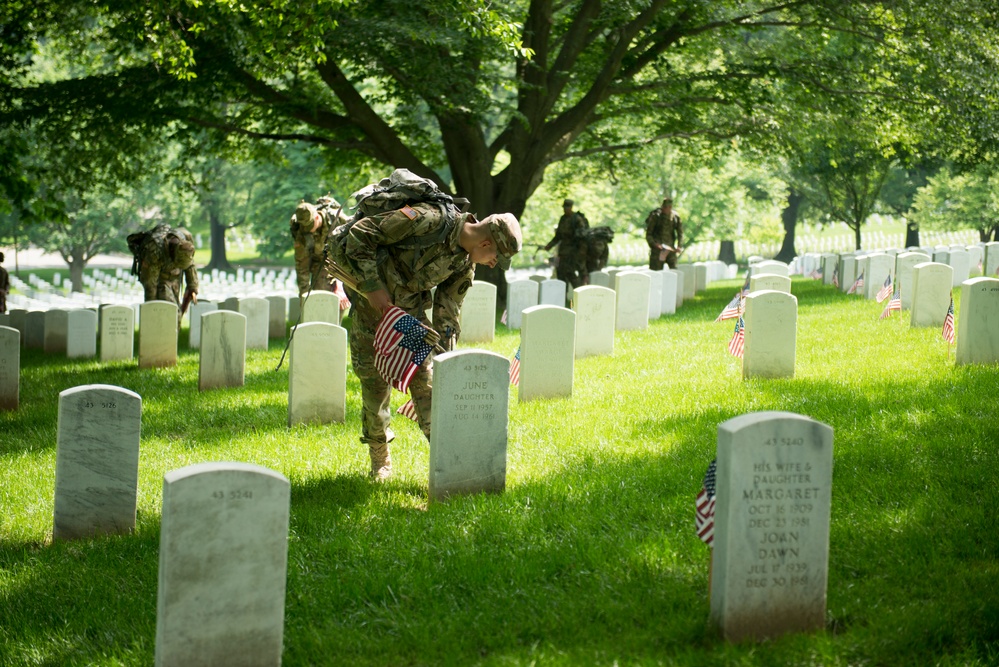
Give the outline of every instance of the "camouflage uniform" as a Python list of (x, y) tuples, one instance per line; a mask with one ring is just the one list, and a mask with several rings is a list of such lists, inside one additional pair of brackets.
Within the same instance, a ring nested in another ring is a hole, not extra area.
[[(0, 314), (5, 313), (7, 309), (6, 304), (6, 298), (9, 292), (10, 287), (9, 276), (8, 272), (2, 267), (0, 267)], [(3, 262), (4, 258), (3, 253), (0, 253), (0, 262)]]
[[(655, 208), (648, 216), (645, 222), (646, 230), (646, 239), (650, 249), (650, 258), (649, 263), (650, 269), (661, 270), (664, 266), (664, 262), (660, 258), (661, 252), (657, 244), (667, 245), (678, 249), (682, 243), (682, 228), (680, 216), (673, 210), (668, 218), (661, 208)], [(671, 251), (666, 255), (665, 262), (671, 269), (675, 270), (678, 254)]]
[(588, 227), (588, 223), (585, 217), (579, 212), (571, 212), (561, 216), (554, 237), (543, 249), (550, 250), (558, 243), (558, 254), (557, 277), (567, 283), (573, 289), (586, 283), (587, 273), (586, 263), (587, 243), (583, 233)]
[[(141, 249), (139, 272), (139, 280), (143, 287), (145, 301), (162, 300), (181, 306), (181, 274), (186, 279), (186, 290), (197, 294), (199, 287), (197, 271), (193, 263), (194, 243), (192, 235), (182, 228), (174, 229), (162, 223), (151, 230)], [(181, 314), (178, 309), (178, 326)]]
[[(347, 290), (352, 302), (350, 344), (353, 369), (360, 381), (362, 397), (362, 442), (368, 445), (372, 461), (372, 473), (390, 465), (388, 444), (395, 437), (390, 428), (389, 403), (392, 389), (375, 367), (374, 336), (382, 316), (363, 295), (379, 289), (386, 289), (393, 303), (430, 327), (425, 312), (433, 306), (433, 327), (440, 335), (443, 348), (450, 351), (460, 331), (460, 306), (473, 278), (473, 265), (468, 254), (459, 244), (460, 222), (454, 221), (441, 243), (421, 248), (405, 248), (406, 239), (440, 233), (447, 223), (440, 207), (431, 204), (421, 203), (364, 218), (353, 224), (348, 234), (343, 254), (349, 269), (358, 279), (357, 291)], [(429, 440), (430, 435), (431, 395), (431, 359), (429, 355), (411, 381), (409, 388), (421, 429)]]
[[(336, 201), (330, 198), (319, 198), (319, 208), (305, 202), (300, 203), (290, 221), (290, 231), (293, 239), (294, 257), (297, 276), (299, 295), (303, 296), (311, 289), (329, 291), (333, 289), (332, 280), (324, 264), (324, 252), (330, 230), (346, 220), (342, 215), (337, 220), (336, 216), (340, 208)], [(319, 222), (318, 228), (313, 231), (317, 218)]]

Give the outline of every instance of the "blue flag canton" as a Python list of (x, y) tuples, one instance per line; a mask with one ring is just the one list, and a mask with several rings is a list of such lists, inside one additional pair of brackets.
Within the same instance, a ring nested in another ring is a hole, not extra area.
[(414, 316), (406, 315), (393, 325), (393, 329), (403, 334), (403, 337), (397, 345), (413, 352), (412, 364), (420, 366), (433, 349), (425, 340), (426, 330)]
[(707, 470), (703, 482), (703, 487), (708, 497), (714, 497), (716, 494), (716, 477), (717, 459), (712, 461)]

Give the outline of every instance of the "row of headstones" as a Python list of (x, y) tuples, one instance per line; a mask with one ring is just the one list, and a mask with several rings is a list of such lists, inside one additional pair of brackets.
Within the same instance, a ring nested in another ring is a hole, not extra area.
[[(113, 361), (132, 358), (134, 351), (133, 332), (140, 323), (140, 367), (170, 365), (176, 361), (174, 352), (172, 361), (145, 360), (143, 350), (159, 350), (170, 347), (168, 337), (176, 343), (176, 323), (172, 336), (163, 326), (163, 318), (158, 316), (165, 305), (149, 309), (149, 304), (168, 302), (147, 302), (130, 306), (106, 304), (99, 307), (99, 314), (90, 309), (26, 311), (18, 308), (0, 316), (0, 325), (18, 329), (22, 335), (22, 341), (26, 349), (41, 349), (47, 353), (64, 354), (69, 358), (86, 358), (96, 356), (99, 337), (101, 361)], [(282, 296), (230, 298), (220, 303), (200, 301), (190, 307), (190, 347), (198, 349), (201, 342), (201, 316), (209, 312), (225, 310), (241, 313), (247, 318), (247, 346), (251, 349), (267, 349), (269, 339), (286, 337), (288, 321), (340, 323), (340, 302), (337, 296), (329, 292), (315, 292), (303, 300)], [(143, 312), (147, 313), (146, 319), (155, 323), (143, 328)], [(143, 345), (144, 332), (153, 336), (148, 345)], [(176, 320), (176, 305), (173, 312)]]
[[(832, 428), (798, 414), (773, 412), (742, 415), (719, 425), (710, 608), (712, 620), (727, 640), (760, 639), (824, 628), (829, 551), (833, 438)], [(156, 664), (212, 665), (216, 664), (277, 665), (282, 651), (290, 498), (289, 480), (273, 470), (244, 463), (201, 463), (169, 472), (164, 477), (159, 561)], [(142, 398), (121, 388), (93, 384), (60, 393), (53, 539), (72, 539), (134, 531)], [(443, 354), (436, 362), (430, 459), (430, 497), (436, 501), (454, 494), (503, 491), (505, 487), (507, 423), (505, 400), (508, 360), (491, 352), (465, 350)], [(453, 394), (455, 401), (439, 400)]]

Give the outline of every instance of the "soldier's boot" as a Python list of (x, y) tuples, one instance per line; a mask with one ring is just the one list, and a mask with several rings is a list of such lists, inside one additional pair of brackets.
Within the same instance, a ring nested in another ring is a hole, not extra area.
[(390, 477), (392, 472), (389, 448), (388, 443), (380, 443), (378, 444), (369, 444), (369, 453), (371, 461), (371, 470), (370, 475), (371, 479), (378, 481), (386, 479)]

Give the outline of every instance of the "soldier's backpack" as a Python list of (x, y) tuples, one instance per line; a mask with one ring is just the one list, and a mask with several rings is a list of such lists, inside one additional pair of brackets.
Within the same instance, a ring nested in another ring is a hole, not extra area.
[(612, 241), (614, 236), (614, 230), (607, 226), (584, 229), (583, 235), (586, 241), (588, 270), (600, 270), (606, 266), (609, 256), (609, 245)]
[(146, 242), (150, 237), (151, 231), (142, 231), (128, 235), (126, 239), (127, 245), (129, 250), (133, 256), (133, 261), (130, 272), (133, 275), (138, 276), (141, 259), (142, 249)]
[[(397, 248), (417, 249), (414, 259), (414, 263), (420, 259), (422, 249), (441, 244), (453, 229), (468, 203), (467, 199), (453, 197), (442, 192), (433, 181), (420, 177), (408, 170), (399, 168), (393, 171), (391, 175), (352, 194), (356, 211), (349, 221), (331, 231), (327, 245), (328, 257), (343, 268), (350, 268), (350, 262), (345, 253), (346, 240), (351, 227), (362, 218), (401, 208), (406, 205), (421, 203), (431, 203), (441, 209), (445, 223), (437, 232), (408, 238), (395, 244)], [(459, 212), (457, 204), (463, 207)]]

